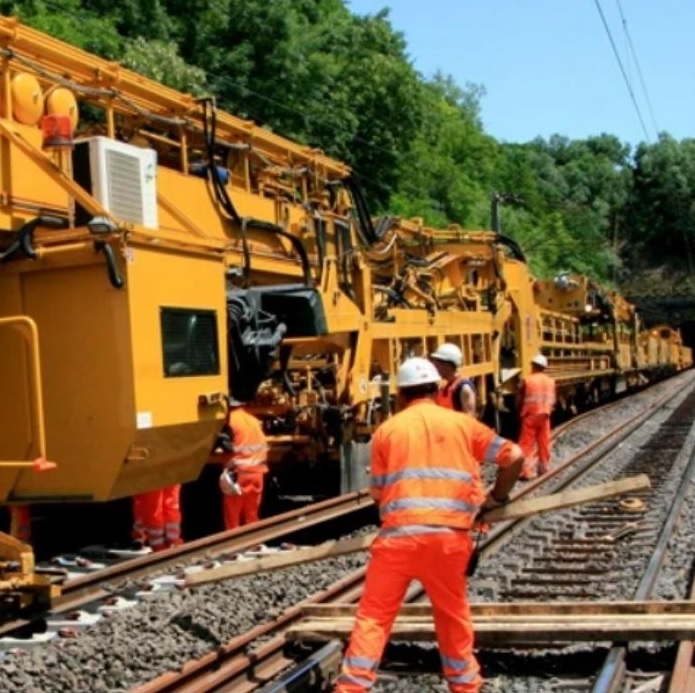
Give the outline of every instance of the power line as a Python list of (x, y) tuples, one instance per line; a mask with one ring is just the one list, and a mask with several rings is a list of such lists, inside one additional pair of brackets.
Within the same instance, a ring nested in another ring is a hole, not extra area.
[(594, 0), (605, 30), (610, 42), (614, 55), (619, 66), (624, 80), (643, 130), (647, 142), (651, 144), (651, 140), (648, 133), (640, 110), (627, 74), (621, 60), (607, 22), (599, 0)]
[(620, 0), (616, 0), (624, 30), (637, 71), (646, 102), (648, 107), (655, 132), (658, 138), (659, 129), (657, 125), (650, 98), (646, 86), (636, 53), (627, 24)]

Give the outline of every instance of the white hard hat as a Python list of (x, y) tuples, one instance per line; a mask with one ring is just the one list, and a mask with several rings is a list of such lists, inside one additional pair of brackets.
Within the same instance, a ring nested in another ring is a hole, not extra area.
[(539, 366), (545, 368), (547, 368), (548, 364), (547, 358), (543, 355), (541, 354), (537, 354), (539, 355), (534, 356), (531, 362), (531, 363)]
[(430, 354), (430, 358), (451, 363), (456, 367), (461, 367), (463, 360), (462, 352), (459, 347), (452, 343), (443, 343), (434, 353)]
[(403, 362), (398, 371), (397, 376), (397, 386), (400, 388), (405, 388), (434, 383), (438, 383), (441, 378), (435, 367), (429, 360), (419, 357), (412, 357)]

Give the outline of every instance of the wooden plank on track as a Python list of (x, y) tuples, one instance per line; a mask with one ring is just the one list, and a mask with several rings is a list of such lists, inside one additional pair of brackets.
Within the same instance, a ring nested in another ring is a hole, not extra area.
[[(688, 640), (695, 638), (695, 620), (694, 616), (625, 615), (617, 619), (608, 615), (590, 618), (579, 618), (572, 613), (563, 617), (539, 621), (532, 619), (511, 622), (505, 619), (490, 621), (473, 619), (477, 645), (500, 646), (565, 642)], [(306, 640), (348, 639), (354, 624), (354, 618), (327, 618), (323, 619), (307, 619), (291, 627), (287, 632), (286, 638)], [(433, 620), (408, 620), (399, 616), (395, 621), (391, 636), (392, 640), (419, 641), (436, 641)]]
[[(289, 567), (297, 564), (345, 555), (367, 549), (376, 536), (376, 532), (361, 537), (344, 540), (335, 540), (313, 547), (284, 552), (251, 560), (236, 561), (213, 568), (188, 574), (185, 580), (185, 586), (193, 586), (215, 581)], [(647, 475), (642, 474), (573, 491), (567, 491), (527, 500), (518, 500), (485, 513), (482, 519), (485, 523), (511, 520), (611, 497), (649, 488), (650, 482)]]
[[(646, 624), (657, 624), (666, 623), (670, 626), (695, 626), (695, 616), (691, 614), (681, 614), (664, 616), (660, 615), (644, 615), (626, 614), (615, 616), (605, 614), (580, 616), (574, 615), (566, 615), (562, 618), (558, 615), (547, 614), (527, 617), (520, 615), (500, 617), (490, 616), (473, 616), (474, 624), (494, 629), (500, 627), (507, 627), (511, 630), (522, 630), (527, 624), (531, 627), (542, 627), (551, 624), (593, 624), (593, 627), (602, 627), (608, 623), (631, 626), (635, 623)], [(304, 619), (317, 624), (321, 623), (329, 625), (339, 623), (354, 623), (354, 617), (314, 617)], [(405, 616), (399, 615), (400, 623), (417, 625), (434, 623), (431, 616)]]
[(553, 510), (561, 509), (614, 496), (621, 495), (650, 488), (650, 481), (648, 476), (644, 474), (621, 479), (576, 490), (571, 490), (526, 500), (518, 500), (487, 512), (484, 516), (484, 522), (497, 522), (515, 519)]
[(255, 573), (274, 570), (301, 563), (324, 559), (352, 553), (367, 549), (375, 537), (374, 532), (360, 537), (340, 541), (332, 540), (314, 547), (297, 549), (250, 560), (242, 560), (233, 562), (210, 569), (188, 574), (185, 581), (186, 586), (190, 586), (233, 577), (238, 577)]
[[(472, 616), (476, 618), (501, 618), (577, 615), (581, 617), (595, 615), (608, 615), (612, 617), (653, 614), (658, 615), (695, 615), (695, 602), (684, 601), (628, 601), (606, 602), (525, 602), (493, 603), (475, 602), (470, 604)], [(318, 618), (349, 618), (354, 616), (358, 608), (356, 604), (329, 603), (325, 604), (308, 604), (302, 607), (302, 612), (305, 617)], [(427, 603), (403, 604), (399, 612), (400, 618), (431, 617), (431, 605)]]

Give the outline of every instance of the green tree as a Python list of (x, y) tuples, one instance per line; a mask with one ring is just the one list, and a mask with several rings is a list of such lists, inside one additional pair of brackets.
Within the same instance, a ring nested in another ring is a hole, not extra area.
[(687, 139), (680, 142), (665, 134), (660, 136), (659, 141), (652, 145), (643, 144), (638, 147), (635, 158), (634, 183), (632, 194), (631, 219), (633, 226), (633, 242), (644, 246), (647, 251), (655, 251), (672, 255), (685, 254), (689, 274), (695, 274), (695, 265), (693, 257), (693, 245), (695, 241), (695, 140)]
[[(204, 47), (193, 41), (195, 55), (188, 46), (182, 56), (207, 70), (211, 87), (220, 97), (221, 104), (239, 115), (253, 119), (299, 141), (316, 146), (351, 165), (362, 176), (374, 203), (384, 205), (398, 180), (398, 161), (409, 149), (419, 124), (419, 77), (407, 60), (405, 40), (390, 26), (386, 11), (370, 17), (354, 17), (340, 0), (279, 0), (269, 3), (264, 0), (228, 0), (226, 16), (218, 16), (217, 29)], [(203, 14), (206, 27), (210, 18)]]
[(400, 182), (397, 192), (392, 196), (390, 207), (401, 216), (424, 216), (428, 224), (441, 226), (453, 222), (475, 227), (487, 227), (489, 223), (489, 195), (492, 189), (493, 173), (499, 148), (495, 140), (484, 133), (480, 119), (479, 100), (484, 91), (480, 88), (470, 84), (465, 90), (457, 86), (450, 77), (439, 74), (421, 87), (422, 120), (411, 149), (402, 156), (399, 164)]
[(0, 1), (0, 12), (4, 15), (15, 16), (25, 23), (47, 34), (88, 51), (107, 58), (114, 59), (119, 55), (122, 44), (122, 38), (109, 18), (104, 18), (84, 8), (80, 0), (61, 0), (59, 8), (52, 2), (43, 2), (43, 0), (29, 0), (10, 2)]
[(122, 60), (123, 65), (145, 76), (179, 90), (196, 95), (203, 95), (206, 91), (206, 74), (202, 69), (187, 64), (178, 53), (176, 45), (171, 43), (166, 43), (156, 39), (148, 40), (138, 36), (138, 38), (126, 40)]

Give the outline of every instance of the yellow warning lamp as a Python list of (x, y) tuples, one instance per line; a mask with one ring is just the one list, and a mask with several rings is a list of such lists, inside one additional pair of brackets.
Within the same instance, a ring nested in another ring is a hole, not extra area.
[(37, 78), (32, 75), (24, 73), (19, 73), (12, 76), (11, 85), (12, 108), (14, 117), (18, 122), (28, 125), (36, 125), (39, 121), (44, 111), (44, 96), (41, 87)]
[(79, 113), (77, 101), (72, 91), (64, 87), (55, 87), (47, 92), (45, 101), (46, 103), (46, 114), (56, 116), (66, 116), (70, 119), (71, 129), (71, 134), (75, 132), (79, 119)]

